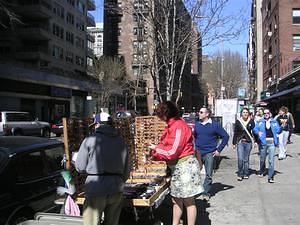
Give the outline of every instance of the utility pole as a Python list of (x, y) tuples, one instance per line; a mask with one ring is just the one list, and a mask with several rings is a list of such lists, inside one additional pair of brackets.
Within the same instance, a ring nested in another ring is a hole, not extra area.
[(222, 99), (224, 98), (224, 94), (225, 88), (223, 84), (224, 70), (224, 50), (223, 39), (221, 42), (221, 48), (222, 46), (221, 51), (221, 89), (220, 89), (221, 91), (220, 96), (221, 94), (220, 98)]

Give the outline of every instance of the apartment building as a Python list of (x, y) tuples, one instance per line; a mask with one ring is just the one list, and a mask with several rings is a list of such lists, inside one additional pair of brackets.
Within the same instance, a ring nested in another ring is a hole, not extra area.
[(92, 44), (92, 48), (94, 52), (94, 55), (98, 58), (102, 56), (103, 54), (103, 34), (104, 36), (103, 27), (103, 23), (96, 23), (96, 27), (88, 27), (88, 33), (94, 37), (94, 43)]
[[(260, 49), (259, 42), (254, 43), (252, 51), (256, 50), (254, 56), (255, 56), (256, 66), (258, 66), (261, 62), (263, 66), (262, 77), (263, 90), (261, 93), (261, 100), (267, 103), (270, 108), (275, 112), (277, 111), (280, 106), (284, 105), (289, 107), (290, 111), (296, 115), (296, 124), (300, 123), (300, 95), (300, 21), (300, 0), (288, 1), (290, 0), (262, 0), (262, 4), (258, 3), (258, 1), (254, 1), (253, 7), (256, 6), (256, 12), (260, 11), (261, 15), (257, 12), (255, 19), (254, 23), (259, 24), (260, 19), (262, 22), (262, 32), (258, 29), (253, 30), (254, 34), (258, 37), (260, 32), (262, 35), (262, 45)], [(262, 59), (257, 56), (262, 53)], [(257, 83), (259, 78), (257, 75)], [(299, 130), (299, 126), (295, 128)]]
[(54, 121), (59, 119), (63, 116), (85, 116), (88, 112), (86, 97), (93, 91), (100, 91), (99, 85), (96, 85), (92, 78), (88, 76), (86, 72), (89, 65), (92, 65), (93, 51), (91, 47), (94, 39), (91, 35), (87, 34), (86, 26), (95, 26), (95, 22), (93, 16), (88, 12), (96, 9), (95, 0), (7, 0), (7, 7), (18, 16), (19, 20), (12, 23), (5, 21), (7, 26), (0, 26), (0, 110), (17, 110), (28, 111), (43, 120)]
[(251, 7), (251, 23), (249, 29), (249, 42), (247, 46), (247, 66), (249, 78), (248, 88), (249, 98), (250, 102), (255, 103), (259, 102), (261, 99), (261, 94), (263, 90), (263, 65), (262, 36), (262, 17), (261, 12), (262, 0), (253, 0)]
[[(155, 85), (149, 69), (151, 60), (153, 60), (156, 51), (154, 42), (156, 33), (147, 18), (151, 12), (154, 16), (157, 12), (155, 1), (151, 0), (133, 0), (129, 1), (111, 0), (105, 0), (104, 19), (104, 47), (103, 51), (105, 56), (120, 56), (124, 61), (127, 73), (131, 78), (136, 89), (135, 92), (136, 97), (137, 109), (144, 114), (152, 113), (158, 101), (155, 91)], [(191, 103), (191, 100), (198, 96), (193, 92), (200, 91), (192, 88), (195, 84), (195, 78), (197, 83), (199, 74), (198, 69), (198, 63), (193, 63), (189, 60), (184, 71), (182, 98), (181, 99), (180, 105), (188, 105), (189, 111), (193, 107), (197, 108), (201, 101), (194, 100), (197, 104)], [(181, 1), (177, 1), (178, 7), (178, 13), (184, 14), (188, 15), (187, 11)], [(191, 18), (186, 15), (186, 22), (192, 30)], [(192, 52), (197, 55), (192, 60), (199, 60), (198, 50)], [(179, 78), (176, 77), (174, 83), (177, 84)], [(161, 86), (161, 91), (165, 88)], [(192, 78), (191, 73), (195, 74)]]

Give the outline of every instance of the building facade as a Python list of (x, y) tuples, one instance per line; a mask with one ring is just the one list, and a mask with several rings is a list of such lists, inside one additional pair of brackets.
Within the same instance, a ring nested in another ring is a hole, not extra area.
[(262, 0), (253, 0), (251, 8), (251, 23), (249, 29), (249, 42), (247, 48), (247, 66), (249, 79), (248, 90), (250, 103), (255, 103), (261, 101), (261, 93), (263, 90), (263, 62), (262, 39), (262, 34), (263, 36), (262, 27), (262, 16), (261, 14)]
[[(262, 80), (263, 86), (263, 90), (261, 93), (261, 100), (267, 103), (270, 108), (276, 113), (279, 107), (283, 105), (287, 106), (294, 115), (298, 125), (300, 121), (300, 66), (300, 0), (288, 1), (290, 0), (263, 0), (260, 8), (256, 9), (261, 11), (262, 27), (262, 48), (260, 49), (256, 45), (256, 51), (262, 53), (263, 75)], [(261, 32), (256, 29), (256, 35)], [(257, 62), (261, 61), (257, 57)], [(256, 18), (257, 22), (260, 18)], [(295, 129), (299, 130), (299, 126)]]
[[(127, 1), (105, 0), (104, 19), (104, 56), (119, 56), (124, 60), (126, 71), (131, 80), (134, 87), (131, 92), (135, 94), (131, 102), (136, 102), (137, 110), (144, 114), (152, 114), (155, 107), (158, 102), (158, 98), (155, 92), (155, 83), (160, 83), (154, 81), (150, 71), (151, 63), (157, 51), (157, 46), (155, 42), (155, 38), (156, 32), (147, 19), (151, 15), (156, 15), (158, 10), (155, 5), (155, 1), (149, 0), (133, 0)], [(186, 105), (190, 109), (194, 106), (190, 101), (198, 96), (193, 91), (192, 84), (195, 85), (195, 76), (198, 81), (198, 62), (196, 67), (190, 59), (185, 69), (183, 80), (184, 80), (182, 94), (181, 105)], [(181, 1), (177, 1), (181, 8), (180, 13), (188, 14)], [(196, 56), (192, 60), (199, 60), (199, 51), (193, 51)], [(186, 15), (187, 22), (192, 30), (191, 18)], [(179, 80), (175, 78), (175, 83)], [(190, 74), (196, 74), (194, 77)], [(194, 69), (192, 70), (192, 64)]]
[(3, 22), (8, 26), (0, 26), (0, 78), (1, 84), (0, 91), (0, 110), (17, 110), (28, 111), (41, 119), (52, 122), (59, 120), (63, 116), (75, 116), (79, 117), (87, 115), (89, 106), (86, 101), (86, 97), (92, 89), (100, 91), (99, 85), (96, 85), (92, 77), (87, 76), (87, 68), (92, 65), (93, 52), (91, 46), (94, 40), (92, 36), (88, 35), (86, 31), (86, 26), (94, 26), (95, 22), (93, 17), (88, 11), (95, 10), (95, 0), (68, 0), (64, 1), (56, 0), (9, 0), (6, 5), (18, 16), (20, 21), (10, 24), (8, 20)]
[(92, 35), (94, 38), (94, 43), (92, 44), (92, 48), (94, 52), (94, 55), (98, 58), (100, 58), (103, 54), (103, 34), (104, 36), (103, 27), (103, 23), (96, 23), (96, 27), (88, 27), (88, 34)]

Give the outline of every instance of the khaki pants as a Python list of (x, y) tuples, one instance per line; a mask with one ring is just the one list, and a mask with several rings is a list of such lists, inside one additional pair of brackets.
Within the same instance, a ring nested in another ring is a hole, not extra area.
[(85, 201), (83, 207), (83, 215), (84, 225), (100, 225), (101, 221), (102, 214), (104, 211), (104, 225), (118, 225), (119, 223), (119, 217), (121, 212), (122, 206), (123, 195), (122, 193), (118, 193), (118, 194), (88, 198)]

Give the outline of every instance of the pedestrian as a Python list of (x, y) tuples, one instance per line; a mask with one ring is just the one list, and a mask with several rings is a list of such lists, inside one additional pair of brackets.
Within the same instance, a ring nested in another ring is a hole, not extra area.
[(121, 212), (123, 197), (123, 193), (124, 183), (129, 176), (128, 153), (124, 142), (114, 127), (113, 127), (111, 118), (108, 113), (103, 112), (95, 116), (95, 133), (84, 139), (80, 147), (77, 158), (75, 162), (76, 169), (78, 172), (88, 174), (85, 183), (85, 199), (83, 207), (83, 217), (84, 225), (99, 225), (101, 221), (102, 213), (104, 213), (104, 224), (115, 225), (119, 225), (119, 217)]
[[(213, 180), (212, 181), (214, 162), (214, 158), (219, 157), (221, 152), (227, 144), (229, 139), (229, 136), (225, 130), (218, 122), (214, 121), (210, 118), (211, 116), (211, 110), (205, 107), (202, 107), (199, 112), (199, 117), (200, 121), (196, 123), (194, 131), (195, 143), (196, 151), (201, 154), (201, 160), (204, 164), (206, 173), (204, 183), (203, 182), (204, 191), (201, 195), (203, 199), (207, 201), (210, 199), (211, 193), (210, 193)], [(223, 139), (218, 146), (219, 138)]]
[(278, 160), (286, 159), (287, 145), (288, 140), (290, 123), (289, 118), (287, 115), (287, 108), (283, 106), (279, 109), (278, 116), (277, 114), (276, 119), (278, 123), (281, 127), (282, 128), (282, 132), (278, 135), (279, 139), (279, 149)]
[(256, 122), (263, 118), (264, 114), (264, 112), (263, 108), (258, 108), (255, 115), (254, 121)]
[(237, 148), (238, 166), (237, 181), (241, 181), (244, 179), (248, 179), (250, 174), (249, 171), (249, 163), (250, 153), (254, 143), (254, 139), (252, 131), (255, 127), (255, 123), (253, 119), (251, 119), (250, 114), (250, 112), (248, 108), (243, 108), (241, 112), (241, 117), (236, 119), (235, 125), (234, 134), (232, 142), (234, 148), (238, 147)]
[(186, 208), (187, 216), (187, 225), (194, 225), (196, 221), (197, 211), (195, 200), (195, 196), (199, 194), (203, 191), (200, 172), (200, 166), (199, 162), (195, 156), (195, 151), (193, 145), (193, 138), (191, 129), (188, 126), (179, 116), (179, 111), (175, 104), (171, 101), (167, 101), (159, 104), (156, 110), (156, 113), (159, 118), (167, 123), (167, 127), (161, 137), (159, 144), (156, 145), (152, 144), (149, 147), (152, 153), (151, 154), (154, 159), (166, 161), (171, 171), (171, 180), (170, 187), (173, 205), (173, 225), (178, 225), (183, 212), (184, 207)]
[(271, 114), (269, 109), (264, 109), (264, 118), (263, 118), (257, 122), (254, 129), (253, 130), (254, 133), (258, 135), (259, 139), (260, 161), (259, 177), (261, 177), (262, 178), (265, 174), (266, 167), (265, 163), (267, 155), (268, 155), (268, 182), (270, 183), (274, 183), (274, 164), (275, 148), (278, 144), (278, 135), (281, 131), (281, 129), (277, 121), (271, 117)]
[(287, 115), (289, 119), (289, 131), (288, 142), (286, 143), (290, 144), (294, 143), (291, 141), (291, 136), (294, 131), (295, 127), (295, 121), (293, 116), (292, 113), (290, 113), (288, 108), (286, 108), (287, 112)]

